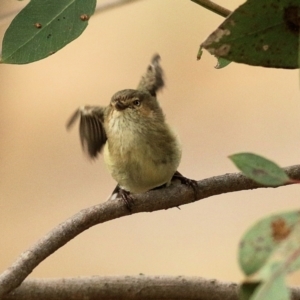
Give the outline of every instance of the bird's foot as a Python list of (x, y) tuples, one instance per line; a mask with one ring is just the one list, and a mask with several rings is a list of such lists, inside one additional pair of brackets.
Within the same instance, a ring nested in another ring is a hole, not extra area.
[(118, 185), (117, 185), (114, 190), (112, 194), (112, 195), (116, 194), (121, 197), (121, 198), (125, 204), (126, 207), (131, 213), (133, 204), (133, 199), (130, 192), (127, 191), (123, 189)]
[(129, 192), (125, 190), (120, 188), (120, 189), (119, 193), (122, 199), (125, 204), (126, 207), (131, 213), (133, 204), (133, 199), (130, 192)]
[(194, 192), (194, 196), (196, 201), (197, 199), (198, 185), (196, 180), (190, 179), (186, 177), (185, 177), (177, 171), (173, 174), (172, 180), (176, 179), (180, 180), (181, 183), (186, 185), (192, 188)]

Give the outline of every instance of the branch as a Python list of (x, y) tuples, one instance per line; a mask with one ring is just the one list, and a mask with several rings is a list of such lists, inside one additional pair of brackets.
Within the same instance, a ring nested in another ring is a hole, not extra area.
[(217, 4), (216, 4), (209, 0), (190, 0), (195, 3), (196, 3), (209, 10), (217, 14), (226, 18), (231, 12), (231, 11)]
[(61, 279), (28, 279), (17, 289), (2, 299), (5, 300), (19, 300), (21, 299), (40, 300), (42, 295), (42, 300), (71, 300), (78, 300), (85, 299), (94, 300), (99, 299), (103, 300), (110, 299), (108, 300), (116, 299), (120, 300), (125, 299), (139, 299), (143, 300), (148, 299), (197, 299), (206, 300), (229, 299), (238, 299), (237, 294), (238, 284), (218, 282), (215, 280), (209, 280), (198, 277), (168, 276), (147, 276), (141, 275), (139, 276), (114, 276), (88, 277)]
[[(249, 179), (240, 173), (232, 173), (201, 180), (197, 182), (197, 191), (191, 188), (178, 182), (174, 182), (170, 187), (161, 189), (153, 190), (143, 194), (134, 195), (132, 211), (129, 212), (121, 199), (109, 200), (104, 203), (84, 209), (56, 227), (19, 256), (12, 266), (3, 272), (0, 276), (0, 298), (7, 294), (20, 285), (23, 281), (33, 270), (37, 266), (45, 259), (76, 236), (91, 227), (104, 222), (132, 214), (143, 212), (149, 212), (177, 207), (216, 195), (237, 191), (261, 188), (266, 188)], [(290, 178), (300, 180), (300, 165), (284, 168)]]
[[(150, 276), (141, 275), (137, 276), (101, 276), (85, 277), (62, 279), (28, 279), (18, 288), (1, 300), (24, 300), (28, 299), (33, 300), (53, 300), (76, 300), (87, 299), (92, 300), (135, 299), (141, 300), (164, 299), (172, 300), (179, 299), (217, 300), (222, 299), (238, 300), (239, 287), (236, 283), (223, 282), (210, 279), (210, 280), (199, 277), (173, 276)], [(300, 300), (300, 289), (295, 287), (290, 289), (292, 300)]]

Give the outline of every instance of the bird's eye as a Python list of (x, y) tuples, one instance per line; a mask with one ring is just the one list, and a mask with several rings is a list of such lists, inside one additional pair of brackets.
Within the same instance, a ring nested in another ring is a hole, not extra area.
[(134, 100), (133, 103), (135, 106), (140, 106), (141, 105), (141, 101), (137, 99), (138, 100)]

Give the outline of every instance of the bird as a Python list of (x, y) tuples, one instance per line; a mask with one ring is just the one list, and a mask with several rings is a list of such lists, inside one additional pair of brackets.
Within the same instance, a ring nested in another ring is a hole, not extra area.
[(118, 183), (113, 193), (118, 193), (130, 209), (132, 201), (131, 194), (140, 194), (159, 187), (170, 185), (172, 178), (179, 178), (182, 182), (195, 187), (195, 181), (186, 178), (177, 171), (182, 155), (182, 148), (177, 136), (166, 121), (164, 114), (157, 98), (157, 92), (165, 86), (164, 73), (160, 63), (160, 54), (154, 54), (136, 89), (126, 89), (119, 91), (113, 95), (108, 106), (83, 106), (78, 108), (67, 123), (67, 130), (71, 128), (78, 118), (80, 119), (79, 132), (82, 148), (89, 158), (95, 159), (102, 151), (105, 164), (110, 174)]

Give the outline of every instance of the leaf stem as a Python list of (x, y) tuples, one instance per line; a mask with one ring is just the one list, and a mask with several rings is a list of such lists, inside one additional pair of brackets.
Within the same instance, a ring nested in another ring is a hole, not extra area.
[(217, 14), (226, 18), (231, 12), (231, 11), (209, 0), (190, 0), (195, 3), (196, 3), (209, 10)]

